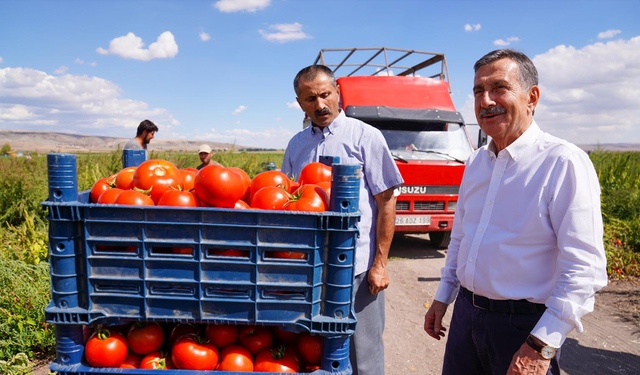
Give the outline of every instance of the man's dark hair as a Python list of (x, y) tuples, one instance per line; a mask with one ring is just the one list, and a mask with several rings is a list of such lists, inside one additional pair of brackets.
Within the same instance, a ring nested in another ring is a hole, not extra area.
[(323, 74), (327, 76), (332, 82), (333, 86), (337, 88), (337, 85), (335, 77), (331, 69), (323, 65), (311, 65), (299, 71), (295, 77), (293, 82), (296, 95), (300, 95), (299, 84), (300, 80), (311, 81), (315, 79), (319, 74)]
[(147, 131), (148, 133), (153, 132), (157, 132), (159, 131), (158, 127), (151, 121), (146, 119), (140, 123), (137, 129), (137, 132), (136, 137), (142, 135), (144, 131)]
[(479, 59), (474, 66), (474, 72), (478, 71), (480, 67), (501, 59), (506, 58), (512, 59), (519, 67), (517, 76), (523, 88), (527, 90), (534, 86), (538, 86), (538, 72), (532, 61), (524, 54), (518, 51), (511, 49), (498, 49), (500, 50), (495, 50), (488, 53)]

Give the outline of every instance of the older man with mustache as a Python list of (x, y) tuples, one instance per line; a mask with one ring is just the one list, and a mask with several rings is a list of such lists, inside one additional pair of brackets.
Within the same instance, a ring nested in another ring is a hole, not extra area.
[(442, 373), (447, 375), (472, 374), (560, 374), (560, 348), (568, 334), (574, 329), (582, 331), (581, 317), (593, 310), (595, 292), (607, 283), (599, 182), (589, 156), (574, 145), (543, 132), (532, 118), (540, 97), (537, 71), (531, 60), (520, 52), (507, 49), (492, 51), (475, 63), (474, 91), (476, 116), (482, 130), (493, 138), (490, 144), (479, 149), (469, 158), (461, 186), (446, 263), (435, 299), (425, 316), (424, 330), (438, 340), (445, 335), (442, 319), (450, 303), (455, 302)]

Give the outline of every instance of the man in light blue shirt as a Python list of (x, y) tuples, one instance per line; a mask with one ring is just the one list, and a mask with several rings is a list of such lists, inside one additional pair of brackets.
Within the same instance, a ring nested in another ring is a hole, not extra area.
[(284, 156), (282, 171), (289, 176), (297, 178), (305, 165), (318, 161), (320, 156), (340, 156), (341, 163), (362, 165), (362, 172), (359, 207), (362, 214), (359, 227), (360, 233), (356, 246), (355, 285), (355, 309), (358, 322), (356, 332), (352, 339), (350, 357), (354, 375), (360, 374), (371, 375), (384, 374), (384, 351), (382, 337), (384, 326), (384, 290), (390, 285), (386, 267), (389, 248), (393, 237), (395, 221), (395, 203), (394, 188), (402, 184), (403, 180), (384, 139), (379, 130), (359, 120), (347, 117), (339, 108), (340, 90), (330, 69), (319, 64), (302, 69), (293, 81), (298, 102), (313, 124), (295, 135), (290, 141)]

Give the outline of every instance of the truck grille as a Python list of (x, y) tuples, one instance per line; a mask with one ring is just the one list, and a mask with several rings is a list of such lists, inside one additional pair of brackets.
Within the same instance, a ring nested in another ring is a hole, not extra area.
[(409, 201), (397, 201), (396, 204), (396, 211), (409, 211), (410, 203)]
[(445, 202), (443, 201), (415, 201), (414, 204), (414, 210), (417, 211), (444, 211), (445, 206)]

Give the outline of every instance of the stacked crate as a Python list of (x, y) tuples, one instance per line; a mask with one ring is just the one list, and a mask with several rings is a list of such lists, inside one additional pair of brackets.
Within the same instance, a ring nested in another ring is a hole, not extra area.
[[(203, 208), (116, 206), (89, 203), (89, 191), (77, 192), (76, 156), (69, 154), (49, 154), (48, 159), (49, 199), (42, 204), (48, 209), (52, 300), (46, 311), (47, 322), (55, 324), (57, 357), (50, 367), (60, 375), (116, 373), (129, 374), (158, 374), (157, 370), (133, 370), (89, 367), (83, 357), (83, 326), (99, 324), (109, 325), (137, 321), (280, 326), (291, 331), (305, 331), (323, 336), (323, 355), (321, 369), (312, 374), (352, 374), (349, 359), (349, 337), (355, 330), (356, 321), (353, 311), (355, 248), (357, 233), (360, 166), (341, 165), (337, 159), (332, 166), (331, 211), (319, 213)], [(306, 259), (281, 259), (268, 256), (272, 251), (292, 251), (306, 254)], [(246, 257), (226, 257), (215, 254), (224, 249), (242, 250)], [(191, 254), (172, 254), (172, 247), (190, 248)], [(186, 370), (164, 370), (178, 375), (201, 372)]]

